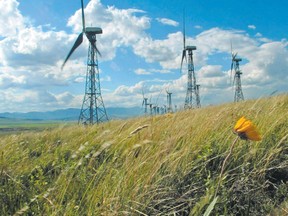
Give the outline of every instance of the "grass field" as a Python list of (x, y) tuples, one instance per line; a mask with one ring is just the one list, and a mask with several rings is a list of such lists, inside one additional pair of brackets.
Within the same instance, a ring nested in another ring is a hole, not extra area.
[(7, 134), (24, 132), (25, 131), (39, 131), (44, 130), (50, 128), (54, 128), (64, 124), (75, 124), (75, 122), (54, 121), (40, 120), (32, 120), (14, 119), (4, 118), (0, 118), (0, 135)]
[[(53, 129), (5, 136), (0, 141), (0, 215), (194, 215), (286, 215), (288, 210), (288, 94), (269, 98), (214, 106), (165, 115), (107, 122), (99, 125), (84, 127), (76, 125), (61, 125)], [(261, 141), (238, 140), (227, 162), (222, 175), (220, 175), (222, 165), (236, 136), (232, 131), (237, 120), (243, 115), (255, 124), (262, 137)]]

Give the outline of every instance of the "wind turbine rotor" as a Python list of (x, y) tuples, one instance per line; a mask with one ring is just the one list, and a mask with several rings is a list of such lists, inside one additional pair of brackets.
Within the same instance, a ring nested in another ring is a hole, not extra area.
[[(231, 62), (230, 77), (230, 85), (232, 85), (232, 84), (233, 68), (235, 67), (234, 62), (236, 61), (236, 57), (238, 53), (236, 52), (235, 54), (233, 51), (232, 40), (230, 40), (230, 44), (231, 58)], [(235, 75), (234, 73), (233, 82), (233, 87), (234, 85), (235, 79)]]
[(86, 28), (85, 24), (85, 20), (84, 7), (83, 0), (81, 0), (81, 4), (82, 20), (82, 31), (79, 35), (70, 51), (67, 56), (61, 67), (61, 69), (62, 71), (66, 63), (75, 50), (80, 46), (83, 41), (83, 34), (84, 32), (86, 36), (92, 46), (101, 57), (101, 54), (99, 50), (97, 48), (95, 42), (96, 44), (96, 38), (92, 37), (96, 34), (102, 34), (102, 30), (101, 28), (91, 27)]

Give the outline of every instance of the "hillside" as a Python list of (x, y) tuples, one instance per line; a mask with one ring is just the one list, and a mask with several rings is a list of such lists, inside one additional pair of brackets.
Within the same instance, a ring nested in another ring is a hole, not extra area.
[[(136, 118), (125, 120), (116, 120), (90, 127), (74, 126), (62, 126), (56, 129), (33, 133), (25, 133), (18, 135), (1, 136), (0, 145), (0, 215), (151, 215), (203, 215), (210, 204), (211, 215), (285, 215), (288, 211), (288, 94), (269, 98), (221, 105), (160, 116)], [(255, 123), (263, 139), (259, 142), (238, 140), (228, 161), (222, 176), (220, 174), (221, 166), (236, 135), (231, 131), (237, 120), (243, 115)], [(217, 195), (215, 192), (221, 176), (221, 182)]]

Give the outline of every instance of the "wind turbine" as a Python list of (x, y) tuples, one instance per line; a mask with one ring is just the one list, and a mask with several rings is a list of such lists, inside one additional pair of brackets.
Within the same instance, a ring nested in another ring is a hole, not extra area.
[[(237, 53), (233, 53), (232, 46), (232, 41), (231, 43), (231, 56), (232, 60), (231, 62), (230, 79), (230, 83), (232, 83), (232, 75), (233, 77), (233, 86), (235, 89), (234, 98), (234, 102), (244, 101), (244, 96), (242, 90), (241, 81), (241, 77), (242, 73), (239, 67), (239, 62), (243, 60), (241, 58), (237, 58)], [(234, 74), (233, 76), (233, 72), (234, 70)]]
[(144, 114), (147, 115), (147, 107), (149, 106), (148, 99), (149, 98), (145, 97), (144, 92), (142, 89), (143, 102), (142, 100), (142, 108), (144, 105)]
[(194, 68), (193, 55), (193, 51), (196, 50), (196, 46), (186, 46), (185, 24), (185, 13), (184, 11), (183, 22), (183, 45), (184, 45), (182, 53), (181, 64), (180, 71), (182, 72), (184, 58), (187, 63), (187, 58), (186, 53), (188, 53), (188, 64), (187, 83), (187, 88), (185, 101), (184, 108), (185, 109), (199, 108), (200, 107), (199, 92), (199, 84), (197, 87), (196, 82), (196, 80)]
[(85, 93), (80, 114), (79, 118), (78, 123), (89, 124), (99, 123), (108, 120), (108, 118), (102, 97), (101, 93), (99, 73), (98, 64), (98, 59), (97, 55), (102, 56), (96, 46), (96, 34), (102, 34), (102, 29), (98, 27), (85, 27), (85, 16), (84, 11), (83, 0), (81, 0), (82, 22), (82, 31), (77, 38), (75, 42), (67, 56), (61, 67), (62, 71), (66, 63), (74, 51), (80, 46), (83, 41), (84, 33), (89, 42), (88, 56), (87, 65), (86, 82)]
[(169, 92), (169, 87), (167, 90), (166, 88), (167, 98), (167, 111), (168, 113), (172, 113), (173, 112), (172, 107), (172, 92)]

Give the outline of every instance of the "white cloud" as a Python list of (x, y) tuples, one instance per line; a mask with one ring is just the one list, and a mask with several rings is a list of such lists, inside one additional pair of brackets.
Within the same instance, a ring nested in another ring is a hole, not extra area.
[(144, 88), (144, 81), (143, 83), (142, 81), (137, 83), (133, 86), (127, 87), (129, 86), (122, 85), (118, 87), (117, 87), (113, 94), (115, 95), (124, 96), (131, 96), (135, 94), (141, 93)]
[(25, 20), (19, 11), (18, 8), (19, 3), (15, 0), (1, 0), (0, 3), (0, 12), (1, 10), (0, 17), (0, 36), (9, 37), (10, 37), (14, 35), (18, 33), (17, 32), (23, 29), (25, 24)]
[(222, 77), (224, 75), (222, 71), (222, 66), (220, 65), (205, 65), (207, 66), (203, 66), (197, 73), (199, 74), (199, 76), (204, 78), (209, 77), (207, 78), (213, 77), (211, 78), (216, 77)]
[(245, 53), (245, 55), (249, 60), (248, 64), (243, 65), (243, 73), (245, 71), (249, 72), (242, 77), (246, 81), (250, 83), (276, 83), (280, 80), (288, 80), (288, 76), (286, 70), (288, 63), (288, 51), (287, 49), (288, 43), (285, 41), (281, 42), (273, 42), (265, 43), (260, 46), (253, 52), (249, 53)]
[(147, 69), (139, 68), (135, 70), (135, 74), (140, 75), (149, 75), (157, 73), (163, 74), (167, 74), (172, 72), (171, 71), (166, 69)]
[(4, 39), (0, 43), (0, 56), (2, 61), (4, 65), (12, 65), (16, 67), (20, 65), (22, 66), (39, 65), (54, 65), (59, 59), (63, 58), (64, 54), (65, 41), (70, 37), (63, 32), (52, 32), (54, 31), (43, 32), (40, 28), (28, 27), (18, 32), (17, 37), (12, 37)]
[(262, 37), (262, 34), (258, 32), (254, 35), (257, 37)]
[(15, 89), (8, 89), (4, 90), (0, 90), (0, 97), (1, 103), (0, 112), (18, 112), (41, 111), (46, 111), (58, 109), (62, 109), (75, 107), (79, 108), (83, 99), (83, 95), (74, 95), (69, 92), (64, 92), (59, 94), (55, 94), (43, 89), (35, 89), (31, 90), (27, 89), (24, 89), (20, 92)]
[(166, 74), (171, 73), (171, 71), (166, 69), (152, 69), (151, 72), (156, 73)]
[(194, 28), (198, 29), (202, 29), (203, 27), (199, 25), (195, 25)]
[(251, 29), (255, 30), (256, 28), (256, 26), (254, 25), (248, 25), (248, 28)]
[(55, 97), (57, 101), (59, 104), (59, 105), (63, 106), (63, 105), (67, 107), (67, 105), (68, 103), (71, 107), (71, 102), (72, 104), (75, 97), (71, 94), (72, 93), (65, 91), (67, 92), (64, 92), (58, 95), (55, 95)]
[(154, 40), (150, 37), (141, 38), (137, 43), (133, 45), (134, 50), (135, 54), (145, 58), (145, 59), (148, 63), (157, 62), (165, 69), (174, 69), (179, 68), (180, 62), (180, 58), (179, 53), (181, 53), (182, 35), (182, 33), (178, 32), (174, 33), (172, 33), (168, 35), (166, 39), (162, 40)]
[(145, 69), (139, 68), (135, 70), (135, 74), (140, 75), (149, 75), (152, 73), (148, 71)]
[(165, 24), (163, 25), (168, 25), (176, 27), (180, 24), (179, 23), (173, 20), (166, 18), (156, 18), (156, 20), (160, 23)]
[(101, 83), (102, 82), (111, 82), (112, 80), (110, 76), (106, 76), (102, 78), (100, 78)]

